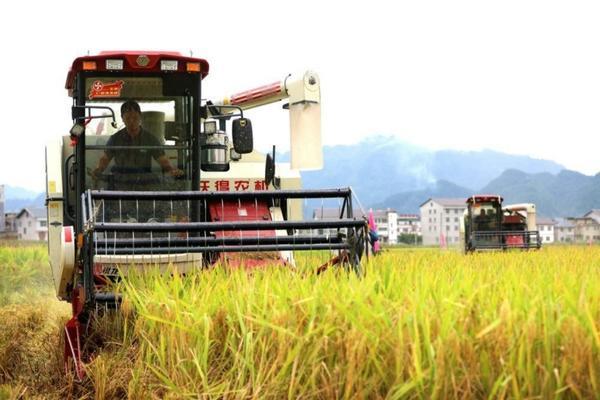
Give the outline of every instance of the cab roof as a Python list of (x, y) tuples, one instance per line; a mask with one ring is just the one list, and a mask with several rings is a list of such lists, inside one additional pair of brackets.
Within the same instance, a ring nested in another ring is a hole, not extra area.
[(466, 201), (467, 204), (481, 203), (490, 202), (497, 202), (501, 204), (503, 202), (503, 198), (499, 195), (491, 194), (477, 194), (479, 195), (474, 195), (468, 198)]
[(123, 67), (122, 71), (146, 73), (147, 72), (160, 72), (160, 60), (174, 60), (178, 61), (178, 68), (177, 72), (186, 72), (186, 63), (200, 63), (200, 72), (202, 79), (208, 75), (209, 69), (209, 63), (204, 59), (183, 56), (180, 52), (160, 51), (102, 51), (98, 55), (78, 57), (73, 62), (67, 76), (65, 87), (71, 94), (73, 88), (75, 75), (79, 72), (84, 70), (84, 62), (90, 61), (96, 63), (96, 67), (95, 71), (101, 72), (108, 71), (105, 64), (105, 60), (110, 59), (118, 59), (123, 60)]

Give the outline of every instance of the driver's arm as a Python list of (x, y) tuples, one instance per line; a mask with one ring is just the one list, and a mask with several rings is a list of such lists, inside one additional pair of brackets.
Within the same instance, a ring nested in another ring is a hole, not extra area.
[(172, 175), (173, 176), (179, 176), (183, 175), (183, 171), (180, 170), (172, 166), (172, 165), (168, 158), (163, 154), (156, 159), (159, 164), (164, 172), (166, 172)]
[(99, 160), (98, 165), (93, 171), (93, 175), (97, 176), (103, 172), (107, 167), (112, 159), (111, 155), (110, 157), (106, 152), (104, 152)]

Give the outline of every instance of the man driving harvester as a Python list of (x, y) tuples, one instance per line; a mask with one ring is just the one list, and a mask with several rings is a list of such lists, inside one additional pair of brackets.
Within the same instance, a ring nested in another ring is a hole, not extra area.
[(157, 161), (163, 171), (174, 177), (183, 176), (183, 171), (172, 166), (161, 147), (162, 145), (158, 139), (142, 127), (142, 116), (139, 104), (133, 100), (128, 100), (121, 105), (121, 114), (125, 127), (112, 135), (107, 142), (107, 148), (100, 158), (97, 167), (90, 173), (94, 179), (98, 179), (114, 158), (115, 164), (111, 169), (113, 175), (113, 189), (120, 190), (131, 190), (138, 186), (144, 186), (157, 183), (152, 175), (152, 158)]

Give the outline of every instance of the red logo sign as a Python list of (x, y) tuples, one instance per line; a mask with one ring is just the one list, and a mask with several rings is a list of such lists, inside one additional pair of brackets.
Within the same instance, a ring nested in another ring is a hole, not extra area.
[(124, 85), (124, 81), (120, 80), (113, 82), (107, 83), (97, 80), (92, 84), (91, 89), (89, 95), (89, 99), (100, 98), (106, 98), (121, 97), (121, 91)]
[(200, 191), (210, 191), (213, 186), (215, 191), (232, 191), (233, 188), (236, 191), (250, 191), (254, 187), (254, 191), (267, 190), (266, 182), (263, 180), (217, 180), (213, 181), (209, 180), (200, 180)]

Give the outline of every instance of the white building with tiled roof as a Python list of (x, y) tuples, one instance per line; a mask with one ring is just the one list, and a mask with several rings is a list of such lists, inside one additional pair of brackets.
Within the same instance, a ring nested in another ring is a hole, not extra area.
[(596, 209), (592, 209), (581, 217), (573, 218), (568, 218), (569, 221), (575, 225), (575, 241), (578, 242), (589, 243), (600, 242), (600, 210)]
[(461, 225), (464, 211), (467, 207), (466, 198), (431, 198), (420, 205), (421, 228), (424, 245), (435, 245), (446, 244), (452, 246), (458, 246), (460, 243), (460, 225)]
[(575, 230), (576, 226), (573, 222), (566, 218), (555, 218), (554, 233), (555, 243), (573, 243), (575, 240)]
[(398, 244), (398, 215), (396, 211), (389, 208), (385, 210), (373, 210), (373, 214), (374, 220), (377, 226), (378, 233), (381, 241), (387, 244)]
[[(388, 244), (397, 244), (399, 235), (403, 233), (408, 233), (420, 235), (421, 228), (420, 227), (419, 216), (414, 214), (398, 214), (394, 209), (387, 209), (383, 210), (373, 210), (373, 215), (381, 242)], [(313, 210), (313, 219), (338, 219), (340, 216), (340, 210), (336, 208), (319, 208)], [(368, 218), (368, 214), (365, 214), (359, 210), (355, 209), (353, 214), (355, 218)], [(324, 231), (320, 231), (319, 234), (324, 234)], [(330, 234), (335, 233), (331, 231)]]
[(397, 214), (398, 226), (398, 234), (409, 234), (420, 235), (421, 231), (420, 216), (417, 214)]
[(596, 221), (596, 223), (600, 224), (600, 209), (593, 209), (583, 215), (583, 218), (591, 218)]
[(19, 240), (47, 240), (48, 227), (47, 226), (47, 214), (45, 208), (23, 208), (17, 215), (16, 220), (17, 236)]
[(536, 226), (543, 244), (554, 243), (555, 239), (555, 229), (556, 221), (550, 218), (538, 217), (536, 219)]
[[(333, 220), (343, 218), (348, 218), (345, 210), (342, 217), (341, 210), (337, 208), (321, 207), (313, 209), (312, 218), (314, 220)], [(337, 235), (337, 229), (317, 229), (315, 233), (321, 235)], [(358, 210), (353, 210), (353, 218), (362, 218), (363, 214)], [(344, 227), (341, 231), (345, 231)]]

